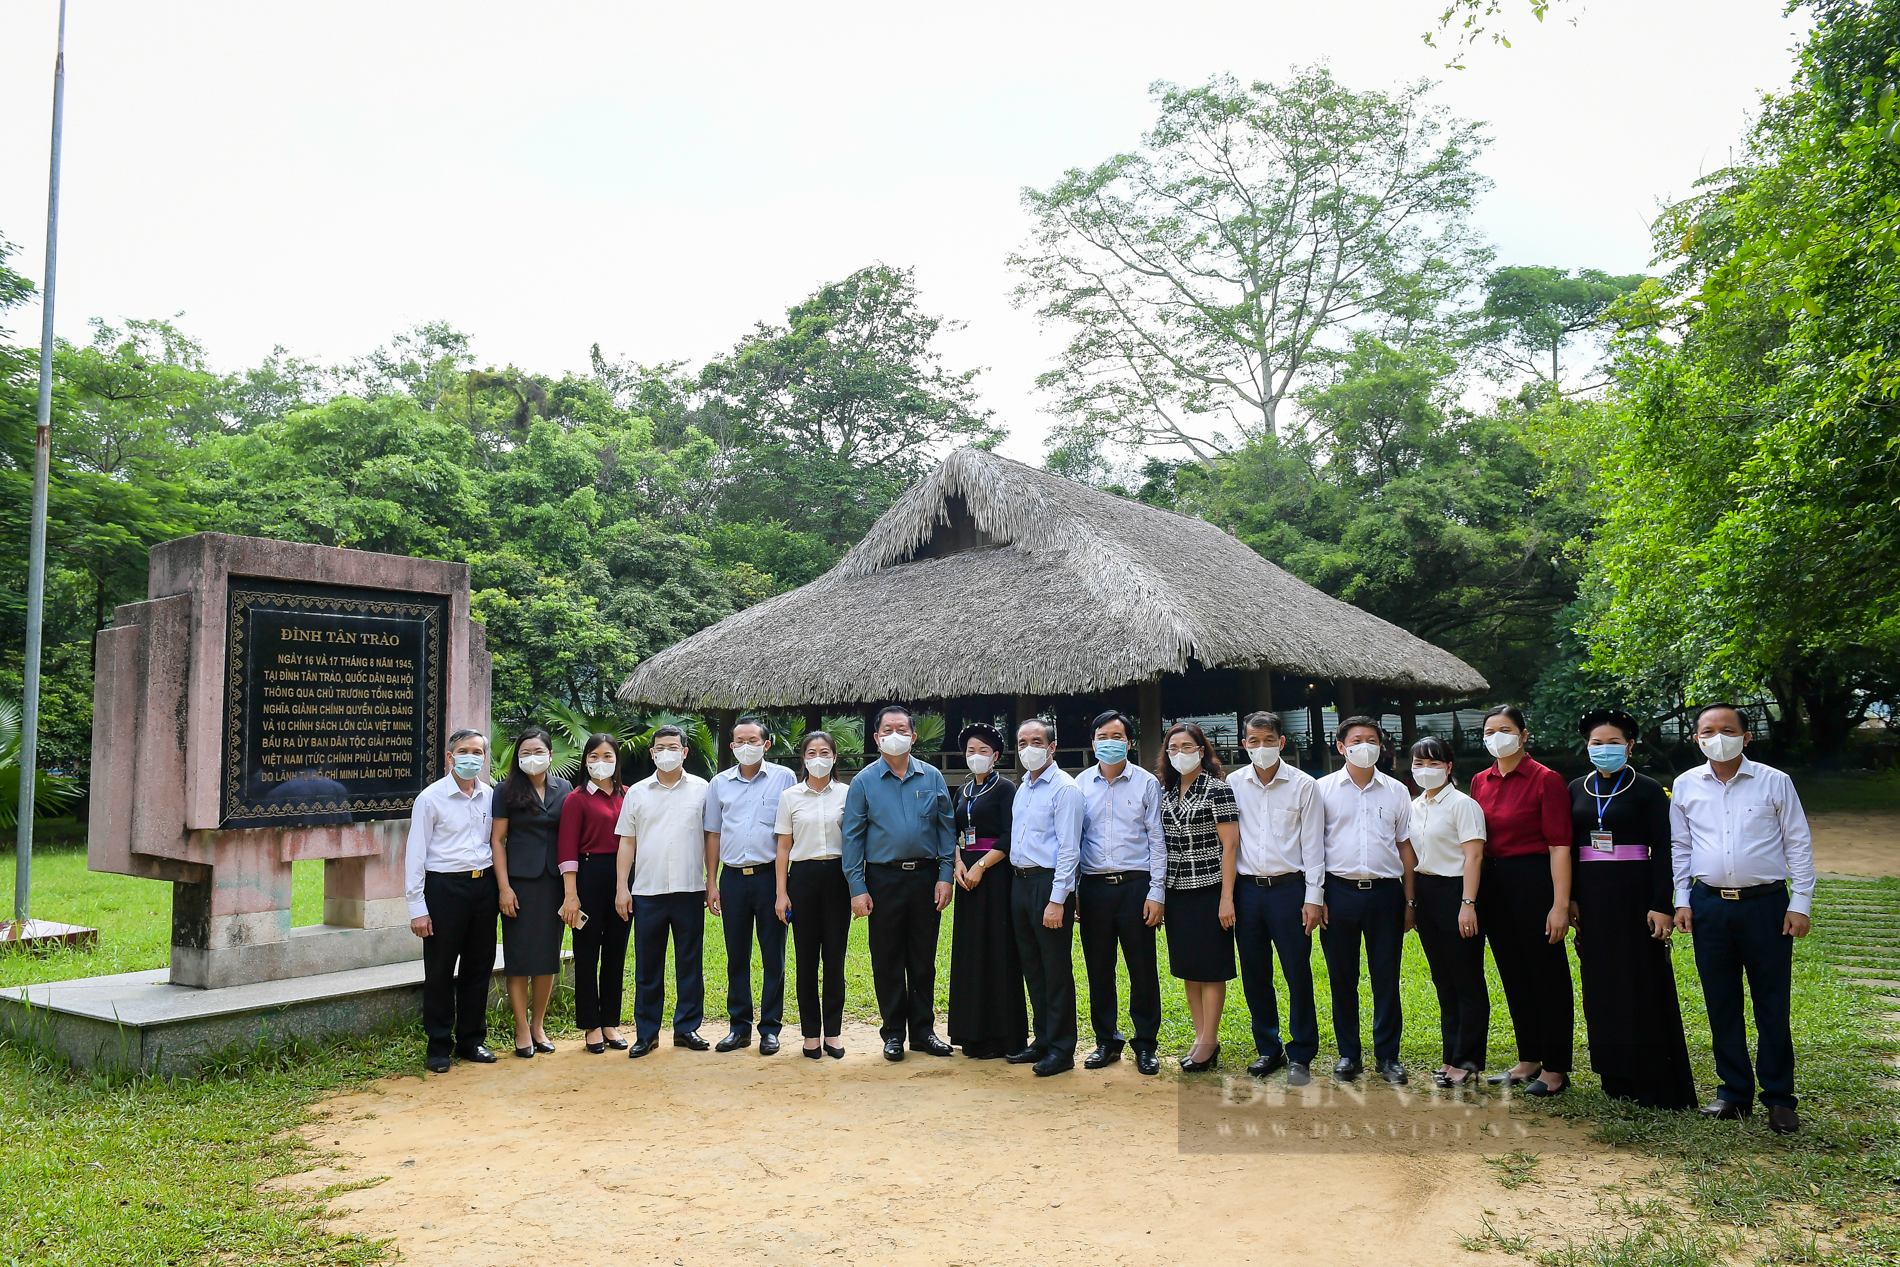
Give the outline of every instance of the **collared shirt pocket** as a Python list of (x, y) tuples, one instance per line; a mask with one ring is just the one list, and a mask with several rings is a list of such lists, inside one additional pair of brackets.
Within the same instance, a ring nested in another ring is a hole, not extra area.
[(1300, 830), (1300, 814), (1297, 807), (1286, 807), (1272, 810), (1270, 814), (1270, 822), (1277, 839), (1284, 844), (1297, 844)]
[(1779, 843), (1781, 835), (1780, 824), (1777, 808), (1772, 802), (1743, 806), (1740, 816), (1740, 835), (1744, 843), (1757, 845)]

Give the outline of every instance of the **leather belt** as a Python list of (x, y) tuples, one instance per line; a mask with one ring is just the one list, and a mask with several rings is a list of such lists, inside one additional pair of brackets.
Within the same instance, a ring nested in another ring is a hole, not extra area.
[(1271, 876), (1258, 876), (1242, 874), (1237, 876), (1238, 880), (1254, 884), (1259, 887), (1271, 888), (1300, 879), (1304, 879), (1304, 872), (1295, 871)]
[(906, 871), (914, 871), (924, 866), (933, 864), (935, 860), (923, 859), (909, 859), (873, 863), (869, 865), (888, 867)]
[(1353, 878), (1339, 875), (1335, 873), (1328, 873), (1328, 878), (1337, 881), (1342, 885), (1361, 890), (1369, 890), (1379, 887), (1402, 884), (1401, 878), (1395, 877)]
[(768, 870), (772, 864), (755, 864), (742, 866), (733, 864), (726, 864), (723, 869), (728, 872), (735, 871), (744, 876), (750, 876)]
[(1083, 878), (1089, 880), (1112, 885), (1137, 882), (1149, 883), (1152, 878), (1147, 871), (1126, 871), (1124, 872), (1098, 873), (1084, 873)]
[(1718, 888), (1698, 879), (1694, 883), (1705, 892), (1714, 894), (1724, 900), (1734, 901), (1751, 899), (1785, 892), (1785, 881), (1777, 881), (1758, 885), (1735, 888)]
[(1043, 873), (1053, 874), (1053, 868), (1032, 866), (1020, 866), (1012, 864), (1014, 872), (1018, 877), (1026, 877)]

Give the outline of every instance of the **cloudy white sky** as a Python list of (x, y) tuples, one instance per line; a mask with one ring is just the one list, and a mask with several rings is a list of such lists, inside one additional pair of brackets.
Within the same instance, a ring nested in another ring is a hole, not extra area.
[[(1540, 28), (1507, 0), (1512, 49), (1478, 48), (1458, 72), (1419, 40), (1443, 0), (915, 4), (565, 4), (72, 0), (57, 329), (81, 339), (88, 318), (182, 314), (219, 368), (237, 368), (281, 344), (306, 357), (346, 360), (418, 321), (443, 316), (474, 335), (480, 358), (552, 372), (585, 367), (589, 344), (642, 360), (702, 359), (819, 286), (873, 260), (915, 267), (928, 309), (969, 323), (945, 345), (952, 367), (984, 366), (985, 398), (1013, 431), (1007, 452), (1038, 458), (1045, 424), (1032, 383), (1060, 342), (1010, 305), (1006, 255), (1027, 233), (1018, 191), (1131, 146), (1151, 120), (1151, 81), (1199, 82), (1217, 71), (1267, 79), (1321, 58), (1357, 88), (1433, 77), (1456, 113), (1489, 122), (1495, 141), (1481, 167), (1497, 183), (1478, 213), (1503, 262), (1642, 270), (1654, 208), (1727, 160), (1761, 93), (1786, 81), (1798, 27), (1774, 0), (1576, 0)], [(40, 276), (56, 0), (0, 0), (0, 233), (22, 247), (14, 266)], [(13, 314), (16, 338), (33, 337), (36, 311)]]

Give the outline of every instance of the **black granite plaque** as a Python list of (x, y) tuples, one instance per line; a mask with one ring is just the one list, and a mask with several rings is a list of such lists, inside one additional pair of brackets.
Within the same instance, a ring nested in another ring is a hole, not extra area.
[(300, 826), (407, 817), (416, 795), (437, 775), (443, 743), (448, 600), (441, 596), (231, 576), (229, 580), (222, 825), (228, 828)]

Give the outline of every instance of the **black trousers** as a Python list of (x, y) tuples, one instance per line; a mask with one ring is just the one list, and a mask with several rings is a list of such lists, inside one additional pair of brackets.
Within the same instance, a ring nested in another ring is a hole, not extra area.
[(643, 1041), (658, 1035), (665, 994), (665, 962), (668, 936), (672, 937), (676, 980), (673, 1027), (676, 1033), (696, 1033), (704, 1016), (703, 947), (706, 909), (704, 890), (633, 896), (636, 989), (634, 1011), (636, 1036)]
[(1549, 943), (1545, 920), (1555, 901), (1548, 853), (1537, 854), (1485, 859), (1478, 906), (1480, 925), (1490, 944), (1514, 1028), (1519, 1062), (1541, 1065), (1542, 1069), (1568, 1074), (1572, 1068), (1574, 1029), (1574, 994), (1565, 942)]
[(1484, 940), (1481, 935), (1465, 938), (1459, 932), (1458, 922), (1462, 906), (1464, 877), (1419, 873), (1415, 877), (1417, 931), (1430, 968), (1440, 1011), (1442, 1064), (1479, 1072), (1486, 1066), (1490, 1004), (1484, 972)]
[(1017, 869), (1011, 893), (1011, 922), (1022, 965), (1032, 1019), (1032, 1048), (1072, 1057), (1077, 1043), (1077, 1019), (1072, 947), (1076, 905), (1073, 894), (1062, 905), (1061, 927), (1052, 930), (1043, 924), (1044, 913), (1050, 902), (1055, 872), (1048, 868)]
[(727, 958), (727, 1014), (733, 1030), (751, 1028), (754, 1019), (751, 972), (753, 938), (756, 934), (763, 966), (762, 990), (756, 1027), (761, 1034), (775, 1035), (781, 1030), (785, 987), (786, 927), (776, 915), (776, 872), (773, 864), (758, 864), (751, 875), (743, 874), (744, 868), (722, 865), (719, 883), (721, 914)]
[(491, 868), (477, 877), (461, 872), (428, 872), (425, 877), (424, 898), (432, 924), (432, 935), (423, 940), (424, 980), (422, 1016), (429, 1056), (449, 1055), (458, 1048), (484, 1042), (487, 1034), (487, 995), (494, 970), (499, 912), (498, 884)]
[(1148, 871), (1118, 873), (1121, 882), (1111, 882), (1106, 876), (1081, 874), (1075, 899), (1082, 949), (1091, 999), (1091, 1021), (1097, 1045), (1121, 1045), (1128, 1041), (1118, 1027), (1118, 1004), (1117, 947), (1129, 977), (1129, 1017), (1135, 1050), (1155, 1051), (1162, 1017), (1162, 1003), (1158, 975), (1157, 930), (1145, 924), (1142, 913), (1151, 881)]
[(865, 867), (866, 888), (874, 906), (869, 917), (868, 942), (881, 1021), (880, 1034), (885, 1042), (907, 1038), (914, 1045), (934, 1032), (934, 999), (937, 944), (941, 919), (933, 898), (939, 868), (935, 860), (924, 860), (912, 871), (893, 864), (870, 863)]
[(1396, 878), (1371, 881), (1371, 888), (1360, 889), (1357, 882), (1328, 874), (1325, 884), (1327, 924), (1321, 931), (1322, 948), (1328, 970), (1336, 1042), (1341, 1058), (1363, 1060), (1359, 997), (1360, 944), (1363, 937), (1373, 996), (1373, 1041), (1376, 1061), (1398, 1060), (1403, 1021), (1400, 992), (1400, 976), (1403, 945), (1405, 900), (1402, 882)]
[[(1318, 1049), (1318, 1025), (1311, 962), (1311, 937), (1303, 930), (1302, 913), (1306, 883), (1303, 873), (1270, 887), (1256, 884), (1250, 877), (1237, 877), (1235, 888), (1235, 935), (1239, 966), (1258, 1055), (1284, 1053), (1289, 1061), (1310, 1065)], [(1272, 960), (1277, 949), (1288, 986), (1287, 1041), (1282, 1042)]]
[[(1793, 938), (1781, 932), (1788, 905), (1787, 891), (1740, 900), (1725, 900), (1698, 880), (1691, 889), (1694, 955), (1710, 1021), (1712, 1043), (1719, 1080), (1718, 1099), (1751, 1107), (1758, 1079), (1763, 1104), (1794, 1108), (1794, 1053), (1790, 1025)], [(1758, 1039), (1758, 1056), (1751, 1067), (1744, 1020), (1743, 975), (1752, 999)]]
[(615, 853), (581, 854), (576, 879), (576, 893), (588, 923), (573, 932), (576, 1025), (583, 1031), (604, 1027), (618, 1028), (621, 1023), (625, 961), (633, 923), (621, 917), (615, 908)]
[(851, 917), (849, 888), (840, 858), (790, 862), (787, 871), (787, 893), (791, 903), (792, 933), (797, 963), (797, 999), (802, 1037), (840, 1037), (846, 990), (845, 962)]

